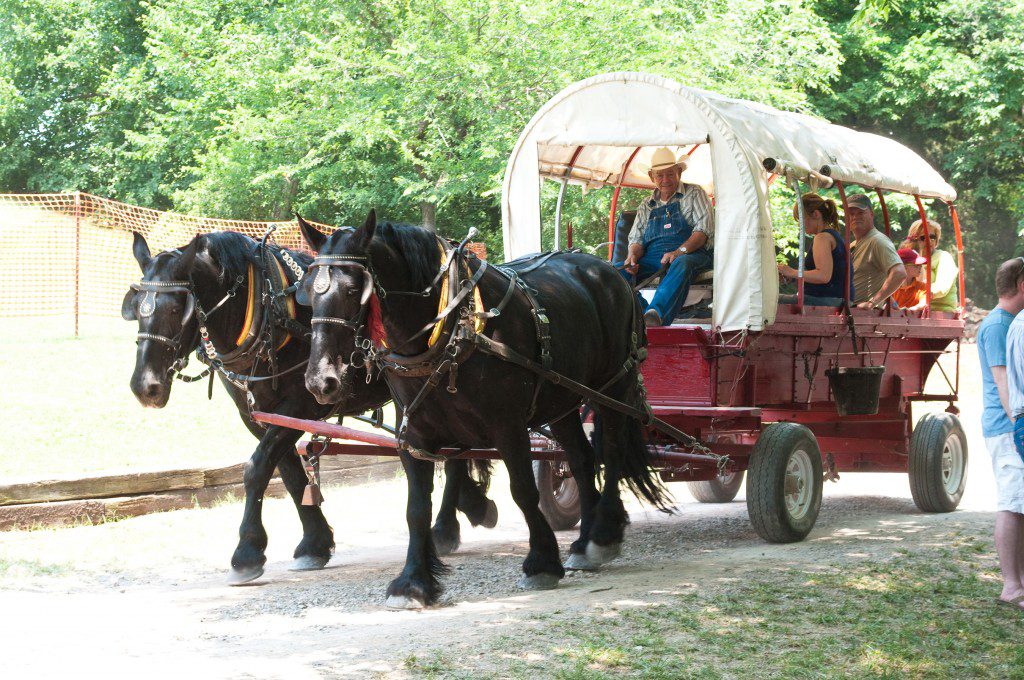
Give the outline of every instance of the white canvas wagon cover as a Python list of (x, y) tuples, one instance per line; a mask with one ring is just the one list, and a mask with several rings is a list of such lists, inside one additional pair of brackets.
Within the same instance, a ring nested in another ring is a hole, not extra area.
[(762, 329), (774, 321), (778, 292), (775, 250), (767, 197), (769, 176), (762, 164), (765, 158), (778, 159), (799, 170), (816, 172), (829, 165), (832, 178), (847, 183), (951, 201), (957, 197), (953, 188), (917, 154), (894, 140), (837, 126), (812, 116), (789, 112), (688, 87), (662, 77), (643, 73), (621, 72), (596, 76), (568, 86), (538, 111), (521, 134), (508, 161), (503, 184), (502, 211), (505, 256), (509, 259), (541, 250), (540, 182), (546, 178), (594, 187), (615, 185), (653, 188), (646, 174), (649, 157), (657, 146), (668, 146), (681, 155), (693, 151), (682, 181), (702, 185), (715, 199), (715, 233), (713, 325), (724, 331)]

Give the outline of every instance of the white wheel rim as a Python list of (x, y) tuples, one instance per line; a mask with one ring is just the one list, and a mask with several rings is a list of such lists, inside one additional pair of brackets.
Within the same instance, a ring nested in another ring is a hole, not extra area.
[(734, 471), (732, 472), (727, 472), (717, 475), (718, 482), (724, 486), (727, 486), (731, 484), (735, 481), (736, 477), (739, 473)]
[(802, 519), (808, 512), (813, 496), (813, 467), (810, 456), (804, 449), (798, 449), (791, 454), (787, 462), (784, 480), (784, 499), (788, 515), (794, 519)]
[(964, 471), (964, 463), (963, 446), (960, 438), (951, 434), (944, 442), (941, 460), (941, 472), (943, 485), (947, 493), (952, 496), (958, 493), (963, 479)]

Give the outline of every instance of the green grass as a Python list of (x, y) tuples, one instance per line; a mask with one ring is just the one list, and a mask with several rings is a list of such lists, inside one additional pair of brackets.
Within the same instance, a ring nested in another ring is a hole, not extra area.
[(87, 473), (108, 470), (160, 469), (237, 463), (248, 458), (257, 442), (243, 426), (229, 397), (219, 385), (215, 386), (213, 401), (206, 401), (206, 381), (189, 385), (177, 381), (166, 409), (143, 409), (131, 392), (128, 385), (135, 361), (135, 324), (117, 319), (85, 319), (80, 339), (74, 339), (69, 321), (4, 319), (0, 341), (0, 412), (6, 425), (0, 448), (0, 482), (15, 478), (45, 478), (52, 475)]
[(826, 677), (879, 678), (1024, 678), (1024, 615), (993, 605), (999, 588), (990, 542), (954, 538), (948, 548), (921, 549), (889, 560), (799, 568), (766, 566), (763, 570), (744, 573), (736, 583), (639, 602), (606, 605), (570, 621), (538, 621), (479, 650), (476, 660), (442, 654), (405, 660), (408, 670), (430, 677), (556, 677), (565, 680), (586, 680), (609, 677), (663, 678)]
[[(110, 471), (166, 469), (228, 465), (247, 460), (258, 442), (243, 425), (235, 406), (217, 380), (211, 401), (207, 399), (207, 381), (188, 384), (176, 380), (167, 407), (160, 409), (142, 408), (128, 386), (135, 363), (135, 335), (138, 324), (115, 318), (84, 318), (79, 339), (73, 337), (72, 319), (65, 318), (3, 319), (0, 337), (0, 413), (6, 426), (0, 445), (0, 483), (18, 479), (43, 479), (55, 475), (72, 475)], [(197, 374), (202, 367), (194, 359), (185, 373)], [(349, 426), (369, 429), (361, 423), (346, 422)], [(393, 423), (393, 413), (385, 414)]]

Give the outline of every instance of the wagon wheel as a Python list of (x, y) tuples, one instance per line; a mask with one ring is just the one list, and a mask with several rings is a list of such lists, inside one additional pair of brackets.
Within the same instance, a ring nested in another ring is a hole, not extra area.
[(820, 509), (823, 479), (821, 455), (816, 440), (808, 428), (795, 423), (772, 423), (763, 430), (751, 453), (746, 490), (747, 507), (751, 522), (758, 534), (767, 541), (775, 543), (787, 543), (803, 540), (813, 527)]
[(744, 476), (743, 471), (734, 471), (721, 474), (710, 480), (687, 482), (690, 493), (699, 503), (727, 503), (733, 501), (741, 488)]
[(533, 462), (533, 470), (540, 496), (539, 508), (553, 530), (568, 530), (576, 526), (580, 519), (580, 496), (576, 481), (573, 479), (566, 463), (538, 460)]
[(918, 508), (925, 512), (950, 512), (956, 509), (963, 495), (966, 481), (968, 456), (966, 436), (958, 418), (948, 413), (923, 415), (918, 421), (911, 436), (909, 455), (909, 474), (912, 496)]
[[(743, 471), (735, 471), (723, 472), (711, 480), (694, 481), (686, 483), (691, 494), (699, 503), (727, 503), (734, 500), (742, 485), (744, 475)], [(714, 441), (725, 443), (735, 443), (735, 438), (731, 436), (719, 436)]]

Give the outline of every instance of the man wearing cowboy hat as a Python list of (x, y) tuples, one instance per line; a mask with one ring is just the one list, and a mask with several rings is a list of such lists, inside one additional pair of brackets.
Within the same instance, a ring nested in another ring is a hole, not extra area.
[(665, 265), (668, 269), (644, 315), (645, 325), (650, 326), (670, 325), (686, 298), (694, 276), (712, 268), (710, 202), (702, 187), (679, 182), (687, 159), (678, 159), (670, 149), (662, 147), (655, 150), (648, 175), (656, 187), (651, 197), (641, 202), (628, 238), (629, 244), (627, 258), (616, 266), (641, 280), (656, 273)]

